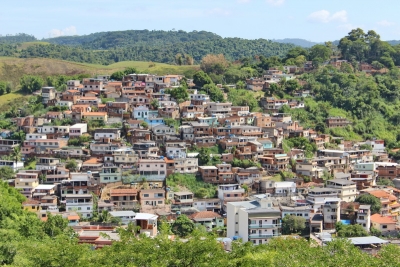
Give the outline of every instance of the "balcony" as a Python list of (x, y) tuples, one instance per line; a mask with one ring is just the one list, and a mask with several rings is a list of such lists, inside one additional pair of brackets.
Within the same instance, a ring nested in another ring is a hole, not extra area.
[(250, 234), (249, 237), (249, 239), (263, 239), (268, 238), (277, 237), (280, 235), (278, 234)]
[(249, 227), (251, 229), (266, 229), (281, 228), (281, 224), (250, 224)]

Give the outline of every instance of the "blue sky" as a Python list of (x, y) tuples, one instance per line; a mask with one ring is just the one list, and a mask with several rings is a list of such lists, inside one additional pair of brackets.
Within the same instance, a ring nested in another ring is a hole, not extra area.
[(365, 0), (216, 0), (69, 0), (62, 1), (48, 0), (13, 0), (3, 1), (0, 11), (0, 34), (30, 33), (39, 38), (66, 35), (81, 35), (103, 31), (139, 29), (158, 30), (204, 30), (213, 32), (224, 37), (239, 37), (251, 39), (263, 38), (268, 39), (295, 38), (301, 38), (312, 41), (320, 41), (337, 40), (346, 35), (351, 29), (359, 27), (365, 30), (376, 30), (383, 40), (400, 39), (400, 17), (397, 13), (400, 7), (400, 0), (383, 0), (379, 1)]

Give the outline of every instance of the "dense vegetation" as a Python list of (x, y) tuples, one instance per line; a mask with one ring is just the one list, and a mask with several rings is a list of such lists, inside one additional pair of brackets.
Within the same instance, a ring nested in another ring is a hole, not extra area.
[(0, 36), (0, 43), (15, 44), (19, 43), (37, 41), (37, 39), (33, 36), (28, 34), (22, 33), (18, 33), (20, 34), (10, 35)]
[[(23, 58), (39, 57), (60, 59), (79, 62), (104, 64), (105, 65), (127, 60), (148, 61), (168, 63), (187, 64), (199, 63), (202, 58), (208, 54), (224, 54), (228, 60), (237, 60), (244, 57), (251, 57), (262, 55), (283, 57), (293, 44), (282, 44), (263, 39), (249, 40), (238, 38), (223, 38), (211, 32), (199, 31), (188, 32), (182, 31), (161, 31), (133, 30), (129, 31), (101, 32), (83, 36), (70, 36), (53, 38), (42, 40), (51, 44), (32, 44), (25, 48), (18, 48), (17, 43), (23, 42), (34, 41), (34, 37), (27, 35), (8, 36), (0, 47), (0, 56), (17, 56)], [(182, 55), (185, 60), (177, 62), (177, 55)], [(190, 56), (191, 60), (187, 60), (186, 56)]]

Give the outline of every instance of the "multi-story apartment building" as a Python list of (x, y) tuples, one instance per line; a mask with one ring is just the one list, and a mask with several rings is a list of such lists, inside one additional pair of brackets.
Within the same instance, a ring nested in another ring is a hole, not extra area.
[(254, 244), (266, 244), (270, 238), (276, 237), (281, 235), (281, 213), (279, 209), (271, 207), (270, 203), (266, 201), (261, 200), (259, 201), (252, 201), (230, 202), (227, 203), (227, 236), (231, 238), (237, 237), (241, 238), (243, 242), (251, 242)]
[(59, 149), (65, 146), (67, 146), (68, 140), (68, 139), (61, 138), (59, 139), (42, 139), (28, 140), (24, 141), (24, 147), (29, 147), (33, 148), (35, 153), (41, 153), (48, 152), (55, 149)]
[(146, 181), (151, 182), (161, 182), (165, 181), (166, 175), (166, 163), (163, 157), (159, 159), (139, 159), (138, 164), (138, 173), (141, 177), (145, 178)]
[(215, 102), (211, 102), (207, 104), (206, 109), (206, 113), (210, 115), (215, 114), (227, 114), (231, 112), (231, 109), (232, 103), (223, 103)]
[(64, 168), (65, 167), (59, 167), (57, 166), (55, 170), (48, 170), (46, 173), (46, 178), (44, 182), (44, 183), (49, 184), (60, 183), (64, 180), (68, 180), (70, 177), (70, 172), (69, 170)]
[(232, 168), (231, 164), (223, 163), (221, 164), (217, 164), (216, 166), (218, 169), (218, 173), (217, 180), (222, 184), (230, 184), (235, 182), (234, 172), (233, 174), (232, 169)]
[(40, 157), (39, 156), (36, 160), (36, 170), (42, 170), (40, 171), (47, 170), (51, 170), (55, 171), (57, 169), (57, 165), (61, 163), (60, 159), (56, 158)]
[(278, 172), (287, 170), (287, 167), (289, 163), (289, 157), (285, 154), (274, 154), (276, 155), (259, 156), (258, 158), (261, 164), (267, 171), (274, 172)]
[(114, 151), (123, 147), (121, 143), (116, 142), (116, 143), (111, 142), (110, 139), (106, 138), (96, 142), (90, 143), (90, 148), (91, 154), (98, 155), (112, 155)]
[(28, 198), (32, 198), (35, 189), (39, 184), (39, 180), (36, 178), (18, 178), (18, 176), (15, 180), (15, 188), (20, 190), (20, 193), (26, 197)]
[(331, 200), (340, 201), (342, 200), (338, 197), (339, 195), (339, 191), (338, 189), (326, 188), (311, 188), (313, 189), (309, 189), (308, 194), (306, 198), (307, 202), (309, 202), (312, 206), (314, 210), (318, 210), (319, 209), (324, 205), (326, 201)]
[(165, 204), (165, 190), (161, 189), (144, 189), (146, 190), (142, 190), (141, 189), (139, 198), (140, 200), (140, 204), (142, 208), (148, 208), (157, 207), (159, 208), (164, 206)]
[(111, 189), (110, 192), (110, 201), (115, 205), (115, 209), (118, 210), (131, 210), (137, 207), (138, 205), (138, 190), (134, 188), (127, 188), (123, 189)]
[(54, 87), (43, 87), (42, 90), (41, 94), (42, 98), (42, 103), (47, 105), (48, 101), (52, 100), (56, 98), (56, 91)]
[(20, 161), (6, 160), (0, 160), (0, 167), (6, 167), (6, 166), (11, 168), (15, 171), (19, 170), (20, 169), (24, 168), (24, 162)]
[(324, 226), (323, 224), (324, 229), (328, 230), (335, 229), (335, 227), (336, 223), (340, 221), (340, 200), (338, 200), (330, 199), (324, 202), (323, 208)]
[(185, 158), (175, 158), (173, 159), (174, 163), (174, 172), (179, 173), (197, 173), (198, 171), (198, 158), (192, 157), (189, 157)]
[(224, 184), (222, 185), (218, 185), (218, 197), (223, 205), (223, 209), (225, 210), (225, 206), (227, 202), (245, 201), (245, 192), (244, 188), (241, 188), (239, 184)]
[(66, 211), (75, 211), (81, 214), (82, 214), (83, 217), (87, 218), (91, 218), (93, 215), (93, 196), (90, 194), (67, 194), (66, 196), (65, 194)]
[(74, 194), (77, 195), (86, 194), (90, 194), (91, 174), (89, 173), (71, 173), (71, 179), (65, 180), (64, 179), (61, 183), (60, 191), (61, 195), (61, 199), (65, 199), (66, 195), (70, 195)]
[(0, 140), (0, 153), (4, 154), (6, 153), (10, 153), (15, 147), (20, 146), (18, 145), (22, 142), (19, 140), (1, 139)]
[(122, 148), (112, 151), (113, 159), (114, 159), (114, 163), (118, 165), (130, 166), (134, 167), (138, 161), (139, 157), (135, 150), (134, 150), (131, 148), (124, 148), (126, 147)]
[(100, 172), (99, 171), (100, 179), (100, 183), (103, 184), (122, 181), (121, 180), (122, 178), (122, 172), (120, 168), (116, 166), (104, 166)]
[(328, 180), (326, 184), (327, 188), (330, 188), (339, 189), (339, 198), (343, 201), (349, 202), (353, 202), (356, 198), (358, 194), (356, 183), (350, 180), (342, 179), (334, 179), (332, 180)]
[(311, 210), (311, 207), (309, 206), (303, 205), (305, 206), (285, 206), (281, 205), (280, 208), (282, 214), (282, 218), (283, 218), (287, 215), (290, 215), (304, 218), (307, 221), (305, 222), (309, 222)]
[(198, 169), (201, 176), (204, 182), (209, 183), (219, 183), (218, 176), (218, 168), (214, 166), (199, 166)]
[(352, 123), (345, 118), (339, 117), (330, 117), (326, 119), (326, 124), (328, 128), (345, 127), (350, 124)]
[(368, 232), (370, 231), (371, 221), (371, 216), (370, 205), (360, 205), (358, 210), (356, 219), (356, 223), (360, 225)]
[(94, 132), (94, 140), (98, 141), (99, 140), (103, 140), (101, 139), (107, 138), (111, 140), (119, 140), (121, 137), (121, 130), (117, 128), (99, 128), (101, 129), (96, 129)]

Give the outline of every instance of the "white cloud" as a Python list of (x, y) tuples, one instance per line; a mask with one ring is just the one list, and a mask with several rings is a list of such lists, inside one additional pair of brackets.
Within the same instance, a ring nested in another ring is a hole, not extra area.
[(320, 10), (310, 14), (307, 18), (308, 21), (313, 22), (324, 23), (328, 23), (332, 21), (345, 22), (347, 22), (347, 12), (346, 10), (342, 10), (332, 14), (332, 16), (329, 11), (325, 10)]
[(69, 36), (78, 34), (75, 26), (70, 26), (63, 29), (52, 29), (48, 34), (52, 37)]
[(389, 27), (395, 25), (395, 23), (393, 22), (391, 22), (387, 20), (383, 20), (376, 23), (379, 25), (385, 27)]
[(278, 6), (282, 5), (285, 1), (286, 0), (266, 0), (266, 2), (270, 5), (274, 6)]

